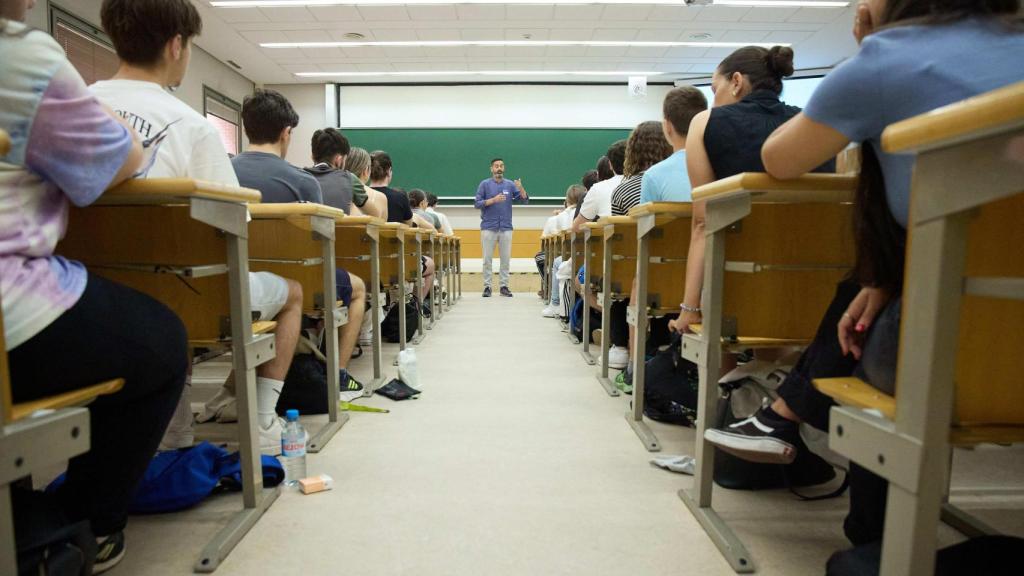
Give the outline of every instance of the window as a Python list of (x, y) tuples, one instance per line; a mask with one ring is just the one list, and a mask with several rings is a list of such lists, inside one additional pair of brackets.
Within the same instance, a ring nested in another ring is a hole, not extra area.
[(82, 77), (87, 85), (111, 78), (116, 72), (119, 66), (119, 60), (108, 37), (99, 29), (86, 22), (51, 5), (50, 22), (52, 35), (64, 50), (69, 60)]
[(208, 121), (213, 125), (220, 135), (222, 143), (226, 151), (232, 156), (238, 154), (241, 146), (240, 119), (241, 108), (240, 104), (209, 88), (204, 85), (204, 114)]

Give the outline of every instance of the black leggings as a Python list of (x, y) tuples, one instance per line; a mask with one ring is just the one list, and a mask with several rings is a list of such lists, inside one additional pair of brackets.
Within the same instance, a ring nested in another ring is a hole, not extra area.
[(66, 392), (116, 378), (126, 380), (121, 392), (97, 398), (90, 406), (91, 451), (70, 460), (66, 482), (58, 492), (59, 502), (70, 520), (90, 519), (94, 533), (103, 537), (125, 528), (128, 505), (155, 452), (180, 397), (188, 365), (186, 332), (180, 319), (165, 306), (139, 292), (91, 274), (81, 299), (47, 328), (9, 353), (14, 402), (23, 402)]

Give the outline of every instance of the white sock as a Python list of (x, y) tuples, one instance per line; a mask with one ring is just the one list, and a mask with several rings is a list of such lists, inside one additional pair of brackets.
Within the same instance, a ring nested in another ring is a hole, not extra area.
[(257, 377), (257, 408), (259, 424), (261, 428), (268, 428), (272, 424), (276, 414), (276, 405), (284, 385), (284, 381), (261, 377)]

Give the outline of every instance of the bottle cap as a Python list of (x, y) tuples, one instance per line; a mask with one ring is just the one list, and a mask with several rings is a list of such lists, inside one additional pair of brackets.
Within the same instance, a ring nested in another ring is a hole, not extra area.
[(288, 409), (286, 412), (286, 419), (290, 422), (297, 421), (299, 417), (299, 411), (295, 409)]

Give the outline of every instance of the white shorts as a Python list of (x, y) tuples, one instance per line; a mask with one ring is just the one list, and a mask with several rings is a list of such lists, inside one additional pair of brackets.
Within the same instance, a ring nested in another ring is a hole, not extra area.
[(251, 310), (259, 313), (259, 320), (271, 320), (275, 318), (287, 302), (288, 294), (288, 283), (284, 278), (268, 272), (253, 272), (249, 274)]

